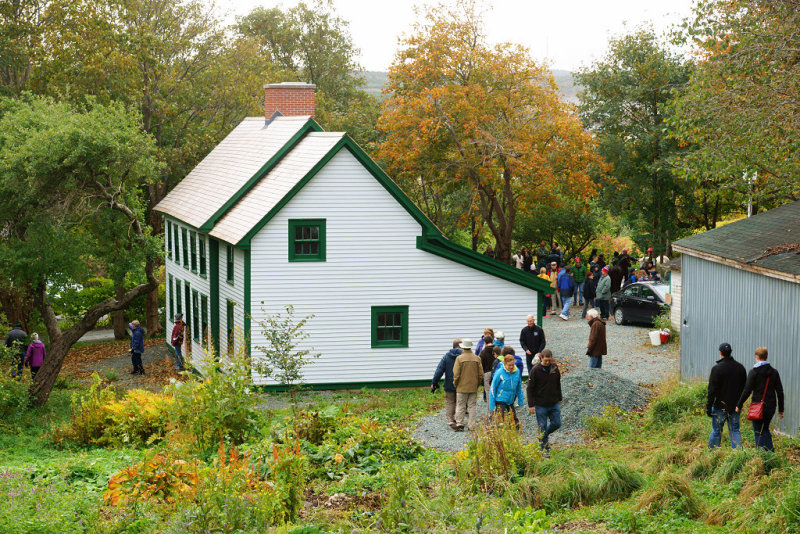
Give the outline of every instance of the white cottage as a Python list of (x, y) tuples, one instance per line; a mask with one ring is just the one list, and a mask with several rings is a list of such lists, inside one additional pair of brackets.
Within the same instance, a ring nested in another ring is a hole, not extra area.
[[(536, 313), (541, 324), (541, 297), (550, 286), (538, 278), (450, 242), (384, 172), (344, 133), (324, 132), (313, 119), (314, 85), (287, 83), (265, 85), (265, 117), (246, 118), (155, 207), (165, 217), (168, 335), (176, 312), (183, 312), (189, 331), (186, 348), (196, 353), (212, 344), (221, 354), (264, 344), (258, 321), (293, 304), (297, 317), (314, 316), (307, 326), (307, 345), (323, 355), (305, 368), (305, 382), (330, 388), (416, 384), (429, 381), (436, 364), (456, 336), (478, 338), (486, 326), (507, 332), (506, 343), (518, 347), (518, 334), (528, 313)], [(255, 376), (257, 384), (273, 385), (262, 377)]]

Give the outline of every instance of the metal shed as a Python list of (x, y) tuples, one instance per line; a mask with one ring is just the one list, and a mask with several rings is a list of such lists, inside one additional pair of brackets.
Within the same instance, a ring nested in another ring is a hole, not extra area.
[(673, 249), (683, 254), (681, 312), (681, 380), (705, 379), (718, 357), (717, 347), (723, 340), (732, 344), (734, 357), (749, 369), (753, 365), (755, 347), (768, 347), (770, 364), (780, 372), (786, 399), (786, 413), (783, 422), (775, 421), (781, 431), (796, 435), (800, 426), (800, 202), (795, 202), (676, 242)]

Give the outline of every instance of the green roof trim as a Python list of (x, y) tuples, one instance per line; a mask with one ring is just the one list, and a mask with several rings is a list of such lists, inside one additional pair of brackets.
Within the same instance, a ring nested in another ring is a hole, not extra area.
[(310, 132), (321, 132), (324, 130), (312, 118), (308, 120), (259, 170), (218, 210), (198, 229), (202, 232), (210, 232), (218, 221), (266, 175)]

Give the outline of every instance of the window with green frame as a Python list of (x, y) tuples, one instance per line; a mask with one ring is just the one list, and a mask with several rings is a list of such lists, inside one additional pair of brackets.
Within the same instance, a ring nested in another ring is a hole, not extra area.
[(176, 278), (174, 290), (176, 303), (176, 313), (183, 313), (182, 303), (181, 296), (181, 281)]
[(226, 304), (226, 319), (227, 341), (227, 354), (232, 355), (234, 354), (234, 340), (235, 336), (234, 319), (234, 309), (235, 303), (227, 299)]
[(181, 228), (182, 242), (183, 267), (189, 269), (190, 263), (188, 248), (188, 232), (186, 228)]
[(371, 344), (372, 348), (408, 347), (408, 306), (373, 306), (371, 309)]
[(204, 235), (200, 235), (198, 244), (199, 244), (199, 259), (200, 263), (199, 268), (199, 272), (200, 276), (205, 278), (207, 274), (207, 260), (206, 243), (206, 239)]
[(169, 274), (168, 279), (169, 303), (169, 311), (170, 317), (168, 319), (173, 320), (175, 316), (174, 299), (174, 291), (173, 276)]
[(208, 332), (208, 297), (205, 295), (201, 295), (200, 315), (201, 319), (201, 346), (206, 348), (207, 344)]
[(191, 298), (191, 291), (189, 282), (185, 282), (184, 285), (185, 309), (184, 321), (191, 331), (193, 329), (192, 316), (191, 309), (192, 311)]
[(234, 282), (234, 249), (233, 245), (227, 245), (226, 250), (226, 281), (231, 284), (235, 283)]
[(172, 225), (174, 238), (173, 240), (174, 254), (174, 261), (180, 265), (180, 245), (179, 232), (179, 228), (177, 224), (173, 223)]
[(290, 219), (288, 222), (288, 235), (289, 239), (288, 258), (290, 262), (322, 262), (326, 261), (326, 219)]
[(197, 290), (192, 290), (192, 333), (194, 341), (200, 342), (201, 336), (201, 332), (199, 326), (199, 296)]
[(173, 252), (172, 229), (172, 225), (171, 221), (166, 221), (166, 229), (165, 231), (166, 239), (167, 255), (169, 259), (173, 259)]
[(191, 268), (191, 272), (197, 273), (197, 261), (196, 238), (196, 232), (191, 231), (189, 232), (190, 238), (190, 246)]

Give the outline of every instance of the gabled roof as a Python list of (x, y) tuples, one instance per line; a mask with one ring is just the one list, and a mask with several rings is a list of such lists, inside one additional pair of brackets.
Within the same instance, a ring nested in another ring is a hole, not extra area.
[(746, 266), (786, 274), (800, 281), (800, 251), (796, 247), (793, 251), (791, 246), (800, 247), (800, 201), (797, 201), (681, 240), (674, 243), (673, 247), (680, 252), (691, 255), (710, 256), (739, 263)]
[(247, 117), (238, 125), (153, 209), (158, 212), (168, 215), (203, 231), (208, 231), (215, 221), (226, 208), (246, 191), (248, 185), (273, 158), (280, 157), (280, 153), (290, 148), (308, 132), (322, 129), (308, 116), (293, 117), (276, 117), (267, 127), (262, 117)]

